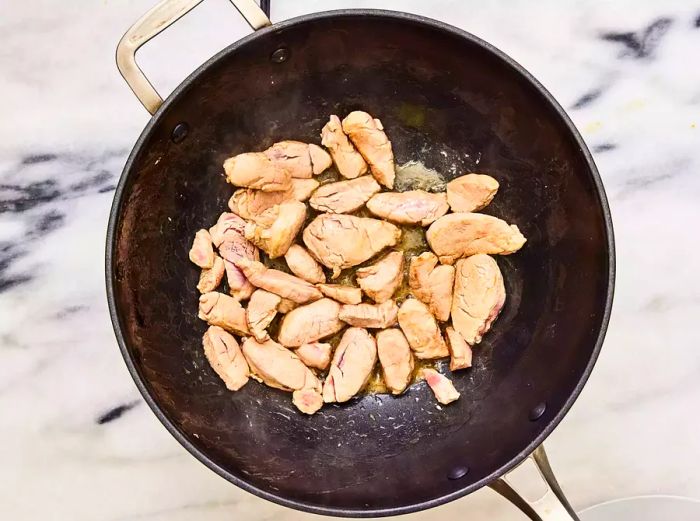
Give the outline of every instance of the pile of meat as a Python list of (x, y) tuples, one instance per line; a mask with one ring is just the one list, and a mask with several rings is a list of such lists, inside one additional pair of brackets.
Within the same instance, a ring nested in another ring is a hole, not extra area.
[[(449, 357), (452, 372), (471, 367), (471, 347), (480, 342), (504, 306), (505, 290), (498, 264), (488, 255), (513, 253), (522, 247), (526, 240), (517, 227), (492, 216), (474, 212), (490, 203), (499, 186), (494, 178), (470, 173), (450, 181), (442, 194), (418, 190), (394, 192), (395, 168), (392, 147), (379, 120), (357, 110), (342, 120), (333, 115), (321, 131), (321, 145), (282, 140), (264, 151), (239, 154), (224, 161), (225, 178), (238, 188), (229, 200), (230, 212), (223, 213), (213, 227), (197, 231), (189, 254), (191, 261), (202, 269), (199, 284), (199, 317), (210, 325), (203, 338), (204, 355), (230, 391), (237, 391), (252, 378), (273, 387), (292, 392), (293, 403), (303, 413), (314, 414), (324, 403), (345, 402), (363, 390), (378, 361), (386, 387), (393, 394), (399, 395), (418, 377), (424, 378), (441, 404), (448, 404), (460, 396), (448, 378), (431, 367), (415, 371), (414, 360), (434, 360)], [(399, 226), (425, 227), (430, 250), (408, 259), (397, 249), (402, 232)], [(314, 178), (334, 165), (343, 180), (321, 184)], [(342, 271), (362, 265), (354, 271), (356, 285), (331, 283)], [(399, 303), (392, 297), (407, 278), (410, 294)], [(282, 269), (272, 269), (270, 260), (284, 258)], [(216, 291), (226, 275), (229, 294)], [(338, 345), (326, 342), (332, 336)]]

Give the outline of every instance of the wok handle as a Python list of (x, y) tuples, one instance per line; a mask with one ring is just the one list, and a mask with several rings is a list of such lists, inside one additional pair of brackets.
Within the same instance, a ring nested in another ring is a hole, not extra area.
[[(117, 46), (116, 59), (119, 71), (135, 95), (152, 116), (164, 101), (136, 63), (135, 54), (140, 47), (175, 22), (204, 0), (163, 0), (137, 21), (124, 35)], [(270, 25), (270, 20), (263, 10), (252, 0), (230, 0), (240, 13), (254, 30)]]
[(538, 500), (528, 500), (508, 481), (509, 473), (490, 484), (491, 488), (513, 503), (533, 521), (580, 521), (565, 496), (554, 475), (543, 446), (541, 445), (529, 457), (535, 464), (547, 487), (545, 493)]

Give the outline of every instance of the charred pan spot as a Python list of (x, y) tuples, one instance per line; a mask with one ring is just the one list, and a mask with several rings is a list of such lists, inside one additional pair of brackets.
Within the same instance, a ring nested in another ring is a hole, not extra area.
[(124, 414), (135, 407), (138, 403), (138, 401), (134, 401), (124, 404), (122, 404), (109, 410), (101, 415), (95, 420), (98, 425), (103, 425), (118, 419)]
[(49, 153), (43, 154), (29, 155), (22, 158), (21, 163), (24, 165), (29, 165), (48, 162), (52, 161), (58, 158), (57, 154)]
[(666, 34), (673, 22), (671, 18), (664, 17), (656, 20), (643, 30), (636, 32), (610, 32), (601, 34), (601, 39), (611, 42), (622, 44), (624, 47), (618, 56), (639, 59), (650, 58), (658, 46), (663, 36)]
[(595, 145), (593, 148), (593, 152), (596, 153), (600, 153), (615, 150), (617, 147), (617, 145), (613, 143), (601, 143), (603, 144)]
[(580, 109), (584, 107), (589, 105), (596, 100), (602, 95), (602, 89), (595, 89), (584, 94), (572, 105), (571, 109)]

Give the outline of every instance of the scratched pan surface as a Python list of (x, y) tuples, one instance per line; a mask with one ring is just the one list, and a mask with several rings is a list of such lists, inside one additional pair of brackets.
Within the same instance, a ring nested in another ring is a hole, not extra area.
[[(613, 281), (612, 229), (602, 188), (590, 155), (563, 112), (542, 88), (506, 57), (464, 32), (417, 17), (373, 11), (352, 11), (303, 17), (260, 32), (228, 48), (197, 71), (176, 90), (145, 129), (128, 162), (115, 197), (107, 244), (107, 281), (111, 312), (120, 345), (135, 381), (156, 414), (183, 445), (213, 470), (253, 493), (292, 507), (328, 514), (358, 516), (398, 514), (434, 506), (477, 489), (518, 463), (554, 428), (580, 391), (598, 354), (609, 314)], [(451, 375), (462, 399), (440, 410), (424, 383), (414, 386), (402, 397), (364, 396), (342, 405), (329, 405), (312, 417), (302, 416), (292, 407), (290, 395), (252, 382), (236, 393), (229, 393), (205, 361), (200, 343), (206, 325), (196, 318), (198, 272), (186, 259), (193, 232), (214, 222), (233, 190), (224, 181), (221, 165), (226, 157), (243, 151), (260, 150), (283, 138), (319, 143), (319, 132), (329, 114), (343, 115), (354, 109), (364, 109), (382, 120), (392, 142), (398, 164), (415, 159), (451, 178), (469, 171), (491, 173), (501, 184), (501, 191), (486, 211), (519, 225), (529, 241), (518, 255), (497, 258), (506, 282), (508, 299), (502, 314), (476, 351), (474, 369)], [(177, 144), (172, 138), (173, 129), (184, 122), (188, 134)], [(269, 59), (280, 46), (288, 49), (288, 58), (280, 64)], [(543, 403), (547, 407), (537, 420), (531, 412)]]

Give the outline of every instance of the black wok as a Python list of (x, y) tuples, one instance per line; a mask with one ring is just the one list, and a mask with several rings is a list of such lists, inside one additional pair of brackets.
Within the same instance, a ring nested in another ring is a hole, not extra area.
[[(226, 48), (194, 72), (162, 103), (132, 61), (138, 46), (202, 0), (170, 0), (149, 14), (120, 44), (119, 68), (153, 115), (131, 153), (116, 191), (108, 231), (106, 264), (109, 305), (117, 339), (132, 376), (148, 404), (172, 434), (199, 460), (229, 481), (261, 497), (300, 510), (342, 516), (375, 516), (405, 513), (442, 504), (489, 484), (507, 496), (513, 494), (504, 481), (495, 481), (534, 452), (570, 408), (588, 378), (601, 347), (612, 303), (614, 270), (612, 226), (602, 184), (588, 149), (563, 110), (540, 84), (512, 59), (469, 33), (429, 19), (396, 12), (359, 10), (318, 13), (265, 27)], [(236, 153), (262, 149), (283, 138), (319, 143), (319, 132), (329, 114), (345, 114), (359, 108), (380, 117), (394, 146), (397, 164), (416, 159), (450, 177), (473, 171), (493, 174), (503, 187), (486, 211), (517, 224), (529, 240), (519, 254), (497, 258), (506, 282), (508, 300), (499, 319), (476, 351), (474, 368), (451, 376), (463, 398), (439, 411), (424, 384), (414, 386), (403, 397), (363, 396), (343, 405), (327, 406), (310, 418), (295, 411), (288, 394), (253, 382), (232, 394), (206, 363), (200, 344), (205, 325), (196, 316), (198, 273), (188, 261), (188, 249), (195, 230), (213, 224), (232, 191), (222, 176), (222, 160)], [(243, 13), (251, 20), (250, 1), (236, 0)], [(160, 18), (168, 21), (149, 32), (142, 29)], [(540, 451), (536, 461), (547, 466)]]

